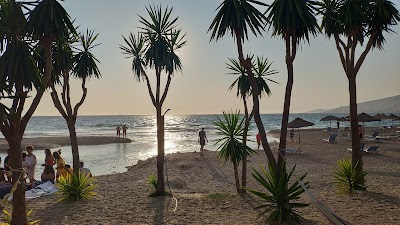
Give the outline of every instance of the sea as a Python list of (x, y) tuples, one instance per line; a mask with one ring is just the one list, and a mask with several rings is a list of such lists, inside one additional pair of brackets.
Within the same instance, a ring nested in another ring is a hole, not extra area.
[[(125, 172), (127, 166), (135, 165), (139, 160), (143, 160), (157, 155), (157, 137), (156, 116), (132, 115), (115, 115), (113, 116), (79, 116), (76, 123), (77, 136), (116, 136), (116, 126), (125, 124), (128, 128), (127, 133), (127, 138), (131, 139), (132, 143), (116, 143), (101, 145), (79, 145), (80, 158), (94, 175), (101, 175)], [(223, 115), (167, 115), (165, 117), (165, 153), (186, 152), (192, 152), (199, 151), (198, 137), (198, 133), (201, 128), (205, 128), (206, 134), (209, 141), (204, 148), (211, 151), (216, 151), (219, 147), (215, 144), (218, 137), (217, 130), (214, 124), (219, 118), (223, 119)], [(61, 117), (55, 116), (37, 116), (30, 119), (24, 137), (28, 137), (33, 138), (38, 137), (69, 136), (69, 134), (65, 120)], [(328, 122), (321, 121), (319, 120), (328, 114), (290, 114), (289, 121), (298, 117), (316, 124), (310, 128), (325, 128), (329, 126), (336, 127), (336, 121)], [(280, 129), (281, 123), (281, 114), (262, 114), (261, 117), (266, 131)], [(34, 153), (38, 160), (38, 165), (36, 169), (36, 174), (38, 178), (43, 170), (42, 164), (45, 157), (43, 149), (35, 149)], [(258, 131), (254, 122), (251, 123), (249, 134), (249, 147), (256, 148), (255, 136)], [(61, 149), (66, 162), (72, 165), (72, 155), (70, 146), (65, 146), (52, 149), (53, 151)], [(267, 137), (269, 142), (280, 140), (269, 135)], [(367, 124), (371, 126), (381, 126), (381, 122), (376, 122)], [(349, 126), (348, 122), (341, 122), (342, 127)], [(5, 154), (1, 152), (0, 156), (4, 159)], [(339, 114), (335, 114), (335, 116), (346, 116)], [(0, 133), (0, 139), (4, 137)]]

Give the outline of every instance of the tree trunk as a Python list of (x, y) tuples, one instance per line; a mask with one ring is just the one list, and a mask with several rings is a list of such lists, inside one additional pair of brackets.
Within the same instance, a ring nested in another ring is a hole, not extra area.
[(161, 106), (157, 106), (156, 108), (157, 112), (157, 138), (158, 148), (157, 163), (157, 167), (158, 177), (157, 182), (156, 195), (163, 195), (165, 194), (164, 183), (164, 135), (164, 117), (161, 113)]
[[(280, 140), (279, 146), (278, 163), (278, 168), (281, 168), (281, 166), (285, 157), (287, 139), (288, 117), (289, 119), (290, 110), (291, 96), (293, 84), (293, 59), (291, 56), (290, 51), (291, 53), (290, 42), (290, 37), (287, 37), (285, 41), (286, 41), (286, 60), (288, 77), (287, 82), (285, 94), (284, 105), (282, 119), (281, 123)], [(295, 46), (291, 46), (293, 48), (297, 47)]]
[[(243, 146), (246, 146), (247, 142), (247, 138), (249, 127), (250, 120), (249, 117), (246, 98), (245, 96), (242, 96), (243, 100), (244, 107), (245, 113), (245, 123), (243, 133), (243, 137), (242, 142)], [(247, 184), (247, 154), (245, 154), (243, 155), (242, 164), (242, 187), (245, 187)], [(244, 188), (243, 190), (242, 188), (242, 192), (245, 192)]]
[(236, 36), (237, 50), (238, 50), (239, 58), (241, 64), (246, 70), (248, 74), (249, 80), (249, 82), (252, 88), (253, 107), (254, 119), (260, 134), (262, 146), (267, 157), (273, 168), (277, 171), (278, 171), (277, 163), (270, 147), (268, 143), (267, 138), (265, 133), (265, 129), (262, 123), (262, 121), (260, 115), (259, 108), (258, 89), (257, 84), (251, 69), (251, 59), (249, 59), (249, 58), (245, 60), (243, 56), (243, 52), (241, 40), (241, 36), (240, 32), (236, 30), (235, 32)]
[[(25, 179), (23, 175), (19, 181), (22, 182), (18, 186), (16, 190), (13, 194), (13, 198), (12, 203), (13, 203), (12, 218), (12, 225), (16, 225), (27, 224), (26, 210), (25, 189)], [(19, 136), (19, 121), (15, 125), (13, 134), (10, 143), (9, 141), (10, 153), (11, 168), (16, 169), (22, 168), (22, 164), (21, 155), (22, 154), (21, 147), (21, 139)], [(21, 173), (17, 171), (12, 171), (13, 183), (17, 182), (18, 178), (19, 178)]]
[(238, 193), (242, 193), (242, 189), (240, 185), (238, 170), (238, 163), (235, 161), (233, 161), (234, 170), (235, 178), (235, 182), (237, 190)]
[(360, 139), (359, 134), (357, 106), (356, 85), (356, 79), (355, 75), (351, 74), (348, 75), (349, 85), (350, 107), (350, 122), (351, 126), (352, 142), (352, 162), (353, 168), (356, 164), (357, 165), (362, 169), (362, 155), (360, 149)]
[(68, 127), (70, 136), (70, 140), (72, 152), (73, 160), (73, 165), (74, 173), (77, 174), (78, 174), (80, 166), (80, 162), (78, 144), (75, 125), (76, 120), (70, 116), (67, 120)]

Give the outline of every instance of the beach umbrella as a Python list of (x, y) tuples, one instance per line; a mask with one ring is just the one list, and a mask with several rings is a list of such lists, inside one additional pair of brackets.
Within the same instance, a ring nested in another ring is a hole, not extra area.
[(329, 127), (331, 127), (331, 121), (334, 120), (332, 121), (337, 121), (339, 118), (335, 116), (331, 115), (329, 115), (324, 117), (319, 121), (329, 121), (329, 125), (330, 123)]
[(362, 113), (358, 115), (358, 121), (361, 122), (368, 122), (381, 121), (381, 119), (376, 118), (365, 113)]
[[(379, 113), (374, 116), (374, 117), (378, 119), (382, 120), (382, 124), (383, 128), (385, 126), (384, 121), (385, 120), (387, 120), (393, 118), (389, 116), (384, 114), (385, 113)], [(384, 132), (384, 129), (383, 130)]]
[(299, 128), (311, 126), (315, 125), (315, 124), (300, 118), (297, 118), (292, 121), (288, 123), (288, 128), (298, 128), (299, 138), (299, 145), (301, 140), (300, 136), (300, 132)]

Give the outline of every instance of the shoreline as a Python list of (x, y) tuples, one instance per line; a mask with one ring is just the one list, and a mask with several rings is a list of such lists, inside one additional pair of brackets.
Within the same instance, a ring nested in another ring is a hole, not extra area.
[[(70, 146), (70, 136), (53, 136), (51, 137), (41, 137), (27, 138), (23, 138), (21, 146), (22, 150), (24, 150), (26, 145), (33, 145), (35, 149), (39, 150), (43, 150), (45, 148), (55, 148), (65, 146)], [(78, 136), (78, 145), (101, 145), (115, 143), (128, 143), (132, 142), (129, 138), (125, 138), (110, 136)], [(7, 140), (4, 138), (0, 138), (0, 152), (4, 153), (9, 148)]]

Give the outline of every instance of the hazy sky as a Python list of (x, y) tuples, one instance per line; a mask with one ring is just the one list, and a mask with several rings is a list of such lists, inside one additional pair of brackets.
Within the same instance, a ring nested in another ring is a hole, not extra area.
[[(99, 33), (98, 42), (102, 44), (95, 49), (94, 53), (101, 63), (99, 67), (103, 78), (88, 80), (88, 95), (78, 114), (83, 115), (95, 115), (138, 114), (155, 115), (155, 110), (150, 99), (145, 83), (136, 81), (131, 70), (131, 59), (126, 59), (119, 48), (119, 44), (123, 44), (122, 35), (127, 36), (130, 32), (137, 33), (139, 24), (139, 15), (147, 17), (145, 6), (151, 5), (173, 6), (173, 16), (179, 16), (178, 24), (186, 34), (187, 44), (179, 53), (183, 63), (183, 72), (174, 75), (168, 95), (164, 105), (164, 110), (170, 108), (169, 114), (206, 114), (219, 113), (232, 109), (242, 109), (242, 102), (236, 96), (236, 91), (228, 91), (228, 87), (237, 77), (229, 74), (225, 64), (229, 57), (234, 58), (238, 56), (233, 37), (228, 36), (217, 42), (209, 42), (210, 34), (206, 32), (216, 14), (215, 10), (222, 0), (117, 0), (69, 0), (62, 3), (70, 15), (82, 29), (91, 28)], [(310, 45), (304, 42), (299, 50), (294, 63), (294, 84), (292, 96), (291, 112), (302, 112), (320, 108), (328, 109), (348, 104), (348, 82), (341, 65), (333, 40), (329, 40), (321, 34), (310, 40)], [(400, 29), (398, 25), (393, 28), (397, 33), (386, 35), (385, 51), (375, 50), (369, 53), (357, 77), (358, 102), (362, 102), (400, 94)], [(282, 113), (287, 74), (285, 60), (285, 49), (283, 40), (278, 37), (271, 37), (271, 32), (265, 32), (263, 37), (252, 37), (244, 45), (245, 54), (250, 53), (267, 57), (273, 62), (273, 68), (280, 72), (270, 77), (281, 84), (270, 84), (273, 96), (261, 98), (261, 113)], [(34, 115), (59, 115), (47, 92)], [(76, 98), (81, 95), (79, 83), (75, 82), (73, 92)], [(149, 71), (148, 76), (155, 77), (154, 71)], [(399, 9), (399, 0), (393, 0)]]

